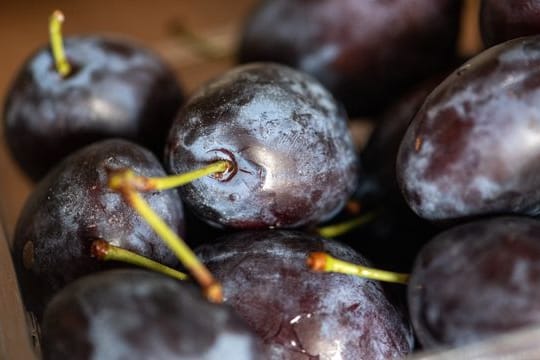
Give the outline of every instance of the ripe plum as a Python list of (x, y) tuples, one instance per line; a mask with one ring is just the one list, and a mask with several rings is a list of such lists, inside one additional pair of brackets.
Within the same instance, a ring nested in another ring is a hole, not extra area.
[(314, 78), (284, 66), (268, 63), (254, 63), (235, 68), (209, 83), (197, 92), (182, 109), (171, 130), (166, 153), (166, 161), (171, 173), (184, 173), (217, 160), (227, 160), (233, 164), (233, 169), (219, 177), (206, 177), (180, 188), (182, 198), (198, 216), (215, 225), (239, 228), (296, 227), (317, 223), (330, 218), (341, 209), (354, 189), (356, 181), (356, 154), (346, 122), (346, 115), (330, 94)]
[(385, 359), (404, 356), (412, 350), (412, 333), (410, 327), (396, 307), (390, 302), (378, 282), (348, 275), (329, 273), (316, 273), (309, 270), (306, 264), (308, 254), (315, 251), (327, 252), (338, 258), (360, 264), (367, 264), (366, 260), (348, 247), (337, 242), (297, 232), (278, 230), (273, 231), (245, 232), (230, 235), (218, 243), (200, 247), (195, 251), (223, 285), (225, 300), (264, 340), (272, 359), (310, 359), (314, 358), (329, 359), (337, 358), (356, 359)]
[(540, 34), (540, 1), (536, 0), (514, 0), (510, 1), (490, 0), (482, 0), (480, 16), (480, 27), (483, 39), (486, 46), (491, 46), (517, 37)]
[(540, 323), (540, 289), (537, 285), (540, 274), (540, 222), (534, 219), (514, 217), (503, 217), (477, 221), (452, 228), (438, 235), (421, 250), (411, 275), (408, 291), (410, 314), (418, 338), (425, 347), (446, 346), (457, 346), (476, 341), (492, 336)]
[(397, 162), (397, 178), (408, 205), (420, 216), (430, 220), (447, 220), (492, 213), (516, 213), (532, 215), (540, 215), (540, 179), (538, 175), (540, 152), (540, 47), (540, 35), (512, 40), (489, 49), (469, 61), (443, 81), (428, 97), (409, 127), (400, 146)]
[(240, 62), (261, 61), (274, 61), (286, 64), (311, 74), (320, 80), (346, 107), (350, 116), (371, 115), (379, 112), (398, 95), (418, 81), (442, 69), (455, 58), (456, 40), (458, 32), (461, 0), (403, 0), (383, 1), (361, 0), (267, 0), (261, 1), (247, 20), (239, 50)]
[(53, 298), (46, 310), (43, 325), (43, 351), (45, 360), (62, 359), (205, 359), (261, 359), (260, 341), (230, 308), (205, 301), (193, 285), (178, 282), (164, 276), (140, 270), (113, 270), (87, 276), (69, 285)]
[[(30, 309), (40, 314), (44, 304), (52, 295), (66, 284), (83, 275), (110, 266), (90, 257), (90, 247), (93, 240), (103, 239), (116, 246), (122, 247), (170, 266), (178, 266), (178, 262), (173, 254), (137, 213), (122, 199), (121, 195), (109, 189), (107, 181), (109, 170), (128, 167), (145, 176), (164, 176), (165, 172), (159, 162), (151, 152), (126, 140), (112, 139), (96, 143), (83, 148), (66, 158), (39, 183), (26, 202), (16, 227), (14, 238), (14, 260), (20, 279), (25, 302)], [(175, 190), (143, 195), (157, 213), (177, 231), (183, 233), (183, 212), (180, 198)]]
[(11, 153), (26, 173), (34, 180), (42, 178), (51, 167), (73, 151), (98, 140), (117, 137), (125, 138), (144, 145), (161, 158), (168, 130), (182, 102), (182, 94), (173, 72), (159, 57), (132, 41), (120, 38), (92, 36), (77, 36), (66, 38), (65, 51), (73, 71), (64, 78), (57, 71), (48, 45), (31, 56), (21, 68), (8, 93), (4, 108), (4, 134)]

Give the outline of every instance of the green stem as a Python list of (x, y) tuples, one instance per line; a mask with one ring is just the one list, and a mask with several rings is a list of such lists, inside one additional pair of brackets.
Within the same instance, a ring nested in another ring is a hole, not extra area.
[(311, 270), (319, 272), (332, 272), (353, 275), (369, 279), (395, 283), (408, 284), (409, 274), (392, 272), (368, 267), (351, 263), (335, 258), (328, 254), (323, 252), (313, 252), (308, 256), (307, 263), (308, 266)]
[(153, 260), (130, 251), (113, 245), (102, 239), (94, 240), (91, 246), (91, 252), (93, 256), (103, 261), (117, 261), (127, 263), (151, 270), (181, 280), (185, 280), (189, 278), (186, 274), (169, 267)]
[(62, 23), (64, 22), (65, 18), (62, 12), (57, 10), (51, 14), (49, 21), (49, 26), (50, 40), (53, 56), (58, 73), (63, 77), (67, 77), (71, 72), (71, 66), (67, 60), (64, 49), (62, 33)]

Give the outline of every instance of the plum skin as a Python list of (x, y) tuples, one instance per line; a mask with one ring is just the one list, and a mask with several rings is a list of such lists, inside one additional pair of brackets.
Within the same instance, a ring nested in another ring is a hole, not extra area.
[[(27, 308), (40, 316), (44, 306), (53, 294), (68, 283), (82, 275), (120, 265), (101, 262), (91, 257), (90, 248), (93, 240), (101, 239), (174, 267), (179, 267), (178, 260), (157, 235), (120, 195), (109, 188), (107, 183), (110, 170), (129, 167), (143, 176), (162, 176), (166, 174), (161, 164), (151, 152), (129, 141), (118, 139), (109, 139), (84, 147), (66, 158), (39, 182), (26, 201), (16, 226), (14, 237), (14, 261)], [(177, 232), (184, 234), (184, 218), (181, 200), (175, 190), (166, 192), (146, 193), (142, 195), (153, 209)]]
[(340, 274), (316, 273), (308, 269), (306, 262), (308, 253), (315, 251), (324, 251), (345, 260), (361, 264), (368, 264), (364, 258), (345, 245), (300, 232), (283, 230), (242, 231), (220, 239), (214, 244), (204, 245), (196, 249), (196, 253), (223, 285), (225, 300), (263, 339), (271, 359), (309, 359), (313, 358), (376, 359), (401, 358), (411, 351), (413, 339), (411, 327), (397, 308), (387, 297), (379, 283), (357, 277)]
[(534, 219), (507, 216), (480, 220), (452, 228), (438, 235), (423, 248), (417, 258), (411, 276), (408, 289), (409, 311), (418, 339), (427, 348), (446, 346), (459, 346), (540, 323), (540, 307), (538, 303), (540, 292), (536, 284), (540, 276), (540, 222)]
[(49, 46), (41, 48), (24, 63), (10, 88), (4, 106), (3, 118), (6, 141), (12, 155), (25, 173), (35, 180), (39, 180), (51, 168), (64, 157), (77, 149), (96, 141), (117, 137), (128, 139), (150, 148), (158, 157), (162, 157), (167, 132), (183, 100), (183, 96), (174, 73), (159, 57), (128, 38), (96, 36), (65, 37), (65, 51), (73, 70), (65, 79), (57, 73)]
[(379, 113), (397, 96), (416, 82), (444, 68), (455, 56), (456, 41), (458, 32), (461, 0), (401, 0), (383, 1), (361, 0), (267, 0), (260, 1), (246, 21), (238, 51), (238, 58), (241, 63), (256, 61), (274, 61), (288, 65), (315, 76), (345, 105), (350, 116), (371, 116)]
[(45, 360), (62, 359), (209, 359), (229, 358), (242, 359), (260, 359), (260, 341), (229, 307), (208, 303), (196, 287), (186, 282), (178, 282), (162, 275), (141, 270), (125, 269), (104, 272), (87, 276), (68, 286), (55, 296), (47, 308), (43, 323), (43, 352)]
[(524, 36), (535, 35), (540, 33), (540, 3), (536, 0), (514, 0), (510, 1), (488, 0), (482, 0), (480, 14), (480, 28), (483, 40), (486, 46), (491, 46), (512, 39)]
[(355, 186), (357, 161), (351, 137), (346, 124), (346, 115), (330, 94), (313, 78), (284, 66), (270, 63), (255, 63), (238, 67), (209, 83), (194, 94), (180, 112), (171, 129), (166, 152), (166, 162), (171, 173), (181, 173), (198, 168), (216, 160), (228, 160), (234, 163), (235, 171), (220, 181), (212, 177), (204, 178), (182, 187), (180, 191), (183, 201), (199, 216), (208, 222), (222, 227), (243, 228), (297, 227), (316, 223), (332, 217), (345, 203)]
[(401, 143), (397, 161), (397, 179), (403, 194), (410, 207), (420, 216), (429, 220), (443, 220), (458, 219), (492, 213), (515, 213), (533, 215), (540, 215), (538, 169), (540, 122), (537, 109), (540, 102), (540, 72), (535, 70), (540, 64), (540, 36), (512, 40), (489, 49), (464, 64), (439, 85), (429, 96), (412, 121)]

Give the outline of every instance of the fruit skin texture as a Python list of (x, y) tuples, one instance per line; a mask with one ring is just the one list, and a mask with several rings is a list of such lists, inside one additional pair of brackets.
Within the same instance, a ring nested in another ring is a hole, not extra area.
[(311, 74), (320, 80), (345, 105), (350, 116), (374, 115), (384, 109), (388, 103), (410, 86), (445, 67), (454, 57), (459, 24), (461, 0), (400, 0), (384, 1), (362, 0), (268, 0), (260, 2), (249, 17), (244, 28), (238, 55), (240, 62), (263, 61), (273, 61), (286, 64)]
[(198, 168), (216, 160), (229, 160), (235, 163), (235, 169), (221, 179), (207, 177), (180, 188), (182, 199), (201, 217), (211, 223), (227, 227), (245, 228), (294, 227), (317, 223), (329, 218), (341, 208), (354, 189), (356, 181), (356, 157), (352, 140), (346, 124), (346, 116), (330, 94), (313, 78), (284, 66), (270, 63), (256, 63), (238, 67), (209, 83), (198, 91), (181, 110), (171, 129), (166, 154), (166, 161), (171, 173), (181, 173)]
[(490, 0), (482, 0), (480, 15), (480, 28), (483, 40), (486, 46), (491, 46), (518, 37), (532, 35), (540, 34), (540, 1), (536, 0), (514, 0), (510, 1)]
[(209, 303), (203, 299), (198, 289), (186, 282), (180, 283), (161, 275), (140, 270), (112, 270), (83, 278), (62, 290), (51, 302), (46, 310), (43, 327), (43, 350), (45, 360), (66, 359), (204, 359), (260, 359), (260, 342), (232, 310), (226, 306)]
[(540, 65), (540, 36), (513, 40), (490, 49), (475, 57), (452, 74), (432, 92), (409, 126), (400, 147), (397, 162), (397, 178), (405, 198), (411, 208), (420, 216), (430, 220), (447, 220), (491, 213), (516, 213), (534, 215), (540, 214), (540, 180), (538, 176), (540, 151), (540, 72), (536, 70)]
[[(165, 172), (155, 156), (146, 149), (125, 140), (112, 139), (96, 143), (79, 150), (65, 159), (40, 182), (27, 200), (17, 224), (14, 237), (14, 258), (24, 298), (28, 308), (39, 315), (50, 296), (68, 283), (85, 274), (113, 266), (90, 257), (90, 245), (97, 237), (175, 268), (179, 265), (175, 257), (146, 223), (124, 200), (120, 194), (108, 189), (108, 169), (131, 168), (137, 173), (148, 176), (164, 176)], [(156, 193), (145, 193), (143, 196), (160, 216), (177, 231), (183, 233), (183, 212), (180, 198), (174, 190)]]
[(513, 217), (502, 217), (478, 221), (455, 227), (440, 234), (424, 247), (418, 257), (409, 282), (408, 293), (410, 314), (418, 339), (427, 348), (439, 346), (459, 346), (523, 327), (540, 323), (540, 290), (537, 284), (540, 277), (540, 222), (533, 219)]
[(348, 275), (312, 272), (307, 268), (306, 261), (308, 253), (314, 251), (326, 251), (336, 257), (357, 263), (366, 264), (366, 260), (348, 247), (337, 242), (292, 231), (275, 230), (255, 232), (243, 232), (232, 235), (215, 244), (199, 247), (195, 252), (223, 285), (225, 300), (256, 332), (264, 341), (271, 359), (377, 359), (402, 358), (412, 350), (412, 331), (399, 312), (389, 301), (379, 283)]
[(6, 142), (12, 154), (24, 171), (34, 180), (42, 178), (50, 168), (71, 152), (93, 142), (107, 138), (119, 137), (129, 139), (150, 148), (158, 157), (162, 157), (167, 132), (182, 102), (182, 94), (173, 72), (156, 55), (127, 39), (95, 36), (79, 36), (65, 38), (65, 51), (74, 72), (64, 79), (57, 73), (52, 55), (48, 46), (37, 51), (23, 66), (10, 88), (4, 108), (3, 118)]

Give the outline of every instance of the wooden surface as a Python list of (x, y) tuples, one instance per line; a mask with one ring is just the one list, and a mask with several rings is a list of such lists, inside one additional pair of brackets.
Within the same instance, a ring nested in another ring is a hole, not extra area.
[(33, 359), (33, 354), (30, 343), (30, 337), (25, 319), (25, 314), (21, 305), (21, 300), (16, 278), (13, 268), (7, 242), (4, 236), (3, 230), (0, 225), (0, 360), (17, 359)]

